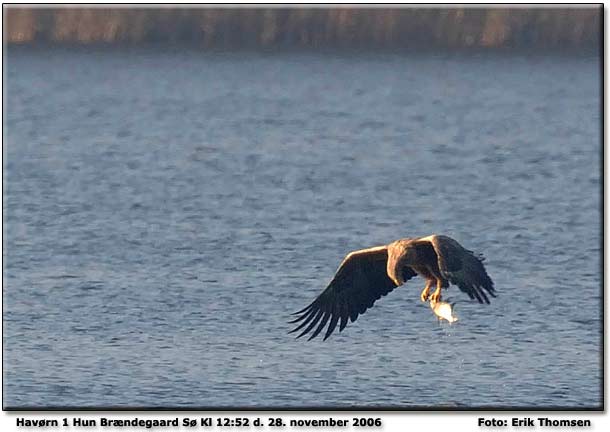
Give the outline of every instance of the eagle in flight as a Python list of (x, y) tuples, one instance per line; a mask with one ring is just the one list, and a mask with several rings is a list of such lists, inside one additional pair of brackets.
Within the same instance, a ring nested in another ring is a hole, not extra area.
[[(483, 256), (466, 249), (455, 240), (443, 235), (432, 235), (425, 237), (400, 239), (389, 244), (351, 252), (345, 257), (327, 288), (307, 307), (293, 314), (298, 316), (289, 323), (300, 323), (291, 333), (302, 330), (297, 339), (313, 330), (308, 340), (315, 338), (330, 321), (324, 337), (324, 341), (332, 334), (338, 323), (340, 332), (346, 327), (348, 319), (353, 322), (379, 299), (417, 275), (426, 279), (426, 284), (420, 296), (423, 302), (430, 300), (436, 302), (441, 301), (441, 292), (443, 288), (448, 288), (450, 283), (456, 285), (472, 299), (489, 304), (489, 296), (496, 297), (493, 282), (483, 266)], [(430, 290), (435, 284), (437, 288), (430, 295)]]

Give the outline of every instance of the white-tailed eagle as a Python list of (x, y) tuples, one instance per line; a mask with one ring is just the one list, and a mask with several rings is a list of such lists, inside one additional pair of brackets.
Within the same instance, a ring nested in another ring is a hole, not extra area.
[[(300, 323), (291, 333), (303, 329), (298, 338), (314, 330), (309, 339), (316, 337), (329, 322), (324, 338), (326, 341), (339, 323), (339, 332), (344, 329), (349, 319), (353, 322), (379, 299), (417, 275), (426, 279), (426, 284), (420, 296), (425, 303), (429, 298), (436, 302), (441, 301), (441, 292), (443, 288), (448, 288), (450, 283), (456, 285), (472, 299), (489, 304), (489, 296), (496, 297), (494, 286), (483, 265), (484, 257), (466, 249), (453, 239), (442, 235), (432, 235), (426, 237), (401, 239), (386, 245), (355, 251), (348, 254), (340, 265), (334, 277), (325, 290), (307, 307), (295, 313), (297, 317), (290, 323)], [(437, 288), (431, 295), (429, 291), (435, 283)]]

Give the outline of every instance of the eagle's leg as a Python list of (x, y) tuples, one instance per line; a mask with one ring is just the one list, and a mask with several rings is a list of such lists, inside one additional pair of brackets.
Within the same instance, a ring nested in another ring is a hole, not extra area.
[(440, 302), (441, 300), (441, 289), (443, 284), (441, 279), (437, 279), (437, 287), (430, 297), (430, 299), (435, 301), (436, 302)]
[(429, 291), (432, 285), (433, 281), (431, 280), (427, 280), (426, 283), (426, 285), (422, 292), (421, 291), (420, 297), (421, 301), (425, 303), (428, 300), (429, 296)]

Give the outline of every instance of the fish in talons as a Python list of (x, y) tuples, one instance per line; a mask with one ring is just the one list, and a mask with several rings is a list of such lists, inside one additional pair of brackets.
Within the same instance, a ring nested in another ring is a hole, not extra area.
[(455, 303), (449, 304), (451, 303), (441, 301), (437, 301), (433, 297), (430, 300), (430, 307), (435, 315), (437, 316), (440, 323), (441, 318), (451, 323), (455, 323), (458, 319), (453, 313), (453, 307)]

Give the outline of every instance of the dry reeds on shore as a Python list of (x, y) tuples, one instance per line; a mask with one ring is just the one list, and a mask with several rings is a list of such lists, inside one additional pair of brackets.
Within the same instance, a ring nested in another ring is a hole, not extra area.
[(188, 43), (206, 47), (263, 47), (274, 46), (337, 47), (363, 46), (409, 48), (442, 47), (452, 48), (463, 47), (513, 47), (536, 48), (559, 47), (595, 47), (600, 41), (601, 7), (575, 8), (356, 8), (352, 7), (332, 8), (128, 8), (32, 8), (4, 7), (4, 41), (9, 44), (38, 42), (72, 44), (105, 43)]

